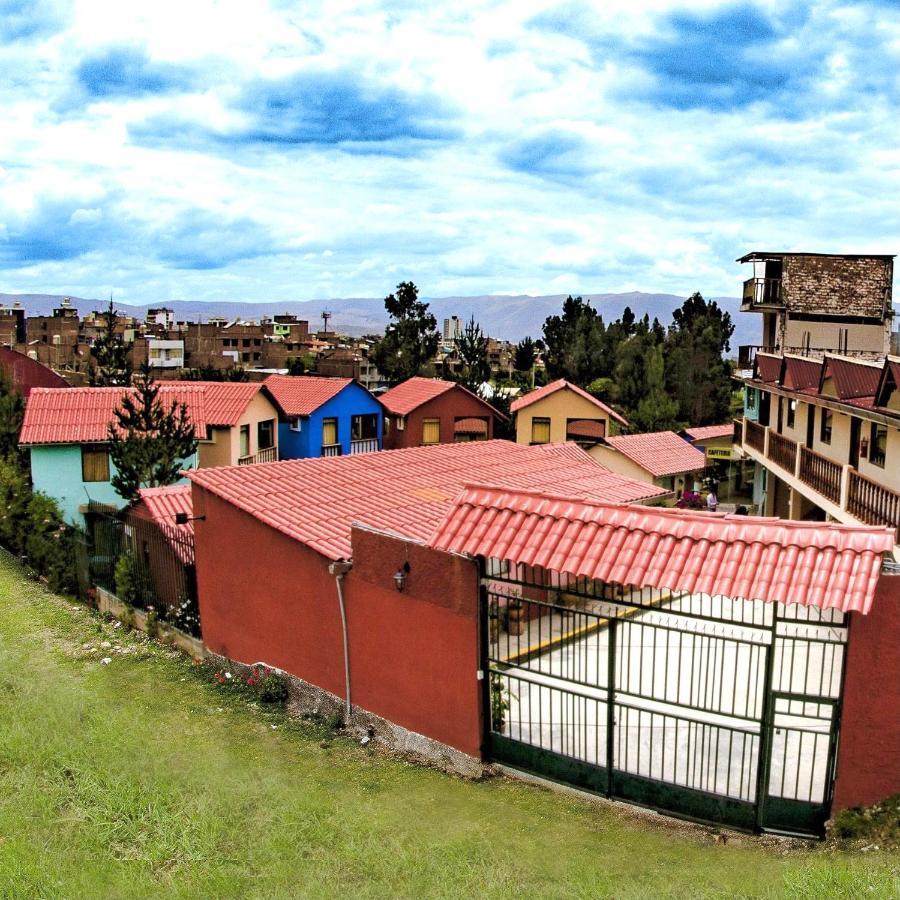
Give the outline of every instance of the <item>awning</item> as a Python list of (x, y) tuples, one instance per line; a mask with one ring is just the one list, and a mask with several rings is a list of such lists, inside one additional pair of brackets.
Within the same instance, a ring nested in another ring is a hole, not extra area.
[(568, 421), (567, 428), (567, 437), (578, 439), (583, 439), (595, 441), (605, 438), (605, 423), (601, 421), (583, 419)]
[(463, 418), (455, 422), (454, 430), (454, 434), (482, 435), (486, 436), (488, 432), (486, 420), (478, 418)]
[(841, 525), (593, 502), (501, 488), (468, 486), (428, 542), (433, 548), (508, 561), (613, 583), (683, 591), (868, 613), (880, 574), (883, 554), (893, 549), (893, 532), (887, 527)]

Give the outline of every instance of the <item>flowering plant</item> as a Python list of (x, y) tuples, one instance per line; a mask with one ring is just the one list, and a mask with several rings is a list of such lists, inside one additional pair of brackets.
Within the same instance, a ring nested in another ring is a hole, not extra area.
[(288, 694), (287, 684), (283, 676), (273, 669), (263, 665), (256, 665), (246, 679), (246, 684), (255, 691), (260, 701), (264, 703), (280, 703), (286, 701)]
[(676, 508), (683, 509), (699, 509), (703, 508), (703, 501), (700, 493), (693, 491), (685, 491), (675, 504)]

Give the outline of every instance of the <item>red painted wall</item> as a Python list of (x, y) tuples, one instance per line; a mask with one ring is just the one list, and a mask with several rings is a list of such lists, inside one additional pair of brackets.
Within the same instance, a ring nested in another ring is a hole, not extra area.
[(900, 576), (881, 576), (869, 615), (863, 616), (853, 612), (848, 641), (848, 651), (841, 732), (833, 809), (839, 809), (872, 804), (900, 791)]
[(395, 449), (422, 446), (423, 424), (425, 418), (441, 418), (440, 443), (453, 443), (455, 439), (454, 427), (457, 419), (467, 417), (488, 418), (488, 430), (487, 439), (493, 438), (494, 430), (494, 415), (488, 405), (455, 386), (453, 388), (415, 409), (407, 416), (404, 430), (398, 431), (396, 424), (397, 416), (390, 414), (391, 424), (390, 433), (384, 436), (384, 449)]
[[(474, 562), (372, 532), (353, 530), (353, 569), (344, 579), (351, 664), (351, 698), (354, 705), (479, 758), (481, 750), (481, 694), (476, 675), (478, 667), (478, 573)], [(204, 641), (208, 649), (243, 663), (266, 662), (344, 698), (345, 694), (341, 624), (334, 577), (328, 573), (328, 559), (194, 485), (194, 512), (207, 518), (195, 523), (198, 590)], [(411, 565), (406, 588), (401, 594), (394, 586), (393, 575), (407, 559)]]
[(16, 388), (27, 398), (34, 387), (64, 388), (70, 386), (63, 378), (51, 369), (26, 355), (5, 347), (0, 347), (0, 367)]

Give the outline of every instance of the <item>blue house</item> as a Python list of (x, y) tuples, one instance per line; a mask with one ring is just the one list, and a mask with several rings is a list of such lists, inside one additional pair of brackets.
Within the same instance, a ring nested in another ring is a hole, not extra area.
[[(59, 505), (65, 520), (71, 524), (91, 529), (91, 515), (98, 510), (119, 510), (127, 503), (113, 488), (110, 480), (116, 471), (109, 454), (108, 427), (114, 420), (114, 414), (128, 388), (119, 387), (107, 388), (84, 387), (80, 388), (35, 388), (29, 394), (19, 443), (30, 451), (32, 483), (35, 489), (53, 498)], [(189, 417), (200, 435), (206, 435), (203, 388), (190, 386), (174, 388), (161, 386), (159, 396), (165, 405), (174, 400), (187, 406)], [(197, 452), (184, 460), (184, 468), (196, 468), (198, 464)]]
[(372, 452), (382, 449), (383, 431), (383, 408), (377, 399), (353, 379), (309, 376), (294, 376), (272, 375), (263, 382), (279, 411), (279, 459), (289, 459), (345, 455)]

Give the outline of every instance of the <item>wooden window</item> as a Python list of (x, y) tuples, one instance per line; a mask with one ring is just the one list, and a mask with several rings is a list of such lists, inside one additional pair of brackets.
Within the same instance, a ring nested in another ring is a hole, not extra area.
[(259, 422), (257, 428), (257, 449), (262, 450), (274, 447), (274, 420), (270, 419)]
[(377, 438), (377, 414), (365, 414), (351, 416), (351, 440), (355, 441), (364, 440), (372, 440)]
[(822, 443), (831, 444), (833, 417), (833, 411), (823, 407), (820, 425), (820, 439)]
[(110, 479), (108, 451), (104, 448), (99, 448), (84, 445), (81, 449), (82, 457), (82, 482), (106, 482)]
[(550, 418), (536, 417), (532, 419), (532, 425), (531, 444), (544, 444), (550, 442)]
[(290, 429), (293, 431), (300, 432), (302, 429), (302, 418), (298, 416), (291, 419), (290, 422)]
[(239, 456), (245, 457), (250, 455), (250, 430), (249, 423), (241, 426), (240, 431)]
[(887, 440), (887, 427), (874, 422), (871, 423), (870, 442), (868, 458), (870, 463), (881, 468), (885, 468)]
[(323, 421), (322, 442), (323, 446), (330, 446), (338, 443), (338, 424), (336, 418), (325, 418)]
[(440, 418), (429, 418), (423, 420), (423, 434), (422, 443), (427, 445), (440, 443)]

